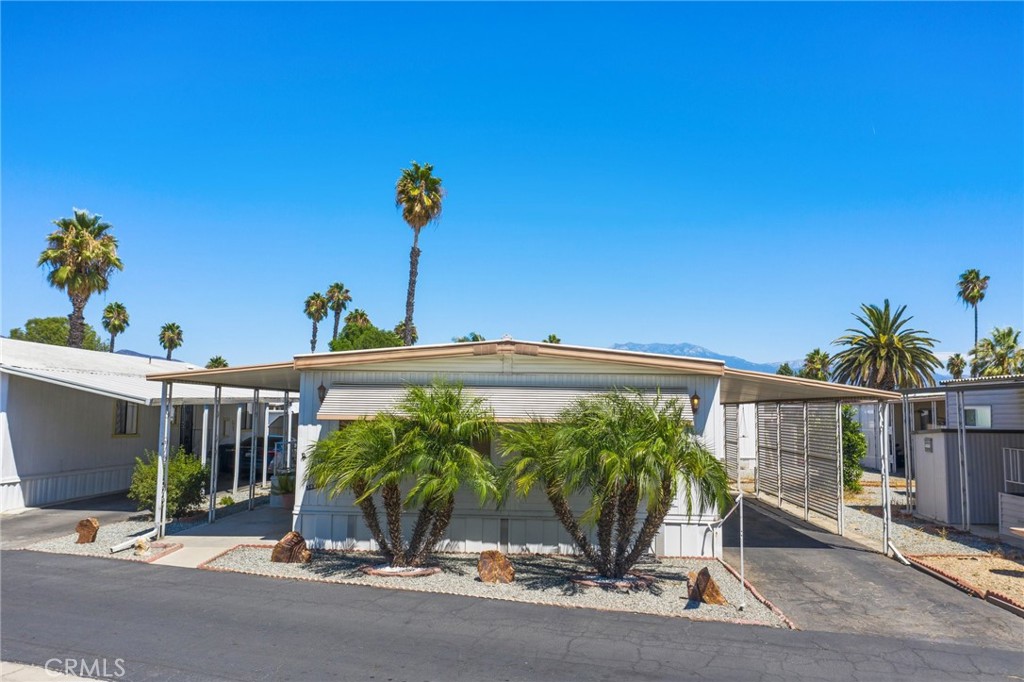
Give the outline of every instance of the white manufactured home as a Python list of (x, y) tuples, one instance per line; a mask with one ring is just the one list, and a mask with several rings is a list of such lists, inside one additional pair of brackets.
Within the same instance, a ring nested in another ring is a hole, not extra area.
[[(733, 457), (732, 475), (740, 469), (737, 429), (738, 414), (751, 423), (755, 413), (747, 409), (728, 410), (724, 407), (763, 402), (893, 398), (888, 392), (729, 369), (721, 361), (504, 339), (503, 340), (301, 355), (285, 363), (215, 370), (153, 374), (151, 380), (299, 392), (299, 411), (297, 476), (304, 481), (305, 453), (315, 442), (351, 421), (372, 416), (394, 405), (409, 385), (426, 385), (437, 378), (461, 383), (467, 392), (484, 398), (499, 423), (512, 424), (536, 417), (548, 419), (580, 397), (622, 388), (679, 398), (704, 445), (720, 458)], [(473, 495), (460, 495), (442, 549), (471, 552), (494, 548), (512, 552), (572, 552), (572, 544), (541, 493), (496, 508), (492, 503), (481, 506)], [(298, 487), (292, 526), (315, 545), (330, 548), (373, 548), (371, 537), (350, 495), (329, 499), (318, 489)], [(661, 556), (711, 555), (720, 553), (721, 537), (715, 513), (696, 509), (691, 515), (679, 503), (669, 513), (652, 549)], [(485, 447), (498, 464), (500, 445), (492, 442)], [(577, 511), (583, 511), (583, 500), (576, 500)]]

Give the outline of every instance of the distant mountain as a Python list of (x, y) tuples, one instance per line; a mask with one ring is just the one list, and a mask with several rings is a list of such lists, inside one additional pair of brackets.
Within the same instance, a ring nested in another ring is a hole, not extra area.
[[(624, 350), (719, 360), (723, 361), (728, 367), (736, 369), (756, 371), (774, 374), (783, 361), (771, 363), (755, 363), (739, 357), (720, 354), (698, 345), (687, 343), (670, 344), (666, 343), (658, 343), (642, 344), (629, 342), (614, 344), (612, 348)], [(788, 360), (789, 364), (796, 370), (802, 365), (802, 360)]]

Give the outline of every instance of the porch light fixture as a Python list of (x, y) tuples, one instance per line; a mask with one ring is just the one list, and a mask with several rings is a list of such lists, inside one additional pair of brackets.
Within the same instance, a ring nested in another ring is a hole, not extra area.
[(319, 399), (319, 403), (322, 404), (324, 401), (327, 393), (327, 389), (322, 382), (317, 389), (317, 394)]
[(695, 416), (698, 412), (700, 403), (700, 396), (696, 392), (690, 396), (690, 401), (692, 412)]

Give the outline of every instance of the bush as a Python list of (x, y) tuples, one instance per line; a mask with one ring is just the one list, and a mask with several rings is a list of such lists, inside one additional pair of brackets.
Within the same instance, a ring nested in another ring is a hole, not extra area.
[[(180, 446), (169, 458), (168, 469), (167, 512), (169, 518), (178, 518), (186, 515), (203, 503), (206, 483), (209, 473), (208, 467), (201, 464), (200, 460), (194, 456), (186, 453)], [(137, 458), (128, 497), (136, 502), (139, 510), (155, 510), (155, 503), (158, 454), (147, 450), (144, 458)]]
[(866, 438), (860, 429), (860, 425), (854, 418), (854, 408), (850, 406), (842, 406), (842, 440), (843, 462), (843, 484), (846, 491), (855, 493), (861, 491), (860, 479), (863, 473), (861, 462), (867, 451), (867, 443)]
[(229, 495), (223, 495), (219, 500), (218, 505), (225, 507), (235, 504), (234, 498)]

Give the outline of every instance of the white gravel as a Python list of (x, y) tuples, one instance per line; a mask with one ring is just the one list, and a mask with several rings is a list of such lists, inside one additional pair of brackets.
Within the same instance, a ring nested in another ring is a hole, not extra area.
[[(143, 560), (150, 557), (136, 557), (132, 548), (113, 554), (108, 550), (114, 545), (152, 530), (154, 523), (150, 520), (135, 519), (101, 525), (94, 543), (75, 544), (79, 534), (75, 533), (29, 545), (25, 549), (43, 552), (135, 560)], [(157, 547), (149, 556), (155, 551), (160, 551)]]
[[(784, 620), (746, 591), (746, 610), (737, 609), (742, 589), (739, 580), (716, 561), (709, 559), (664, 559), (656, 563), (637, 564), (635, 571), (656, 575), (657, 581), (649, 590), (621, 591), (575, 585), (569, 576), (593, 572), (590, 567), (570, 557), (549, 555), (508, 555), (517, 573), (512, 584), (488, 584), (478, 580), (476, 568), (477, 555), (439, 553), (435, 559), (443, 570), (434, 576), (407, 578), (365, 575), (358, 570), (361, 566), (380, 563), (383, 557), (373, 553), (314, 550), (310, 564), (271, 563), (271, 545), (266, 547), (238, 546), (207, 564), (208, 568), (277, 577), (471, 596), (541, 604), (599, 609), (689, 618), (697, 620), (744, 621), (785, 628)], [(687, 571), (699, 571), (706, 565), (730, 605), (716, 606), (690, 601), (687, 597)]]

